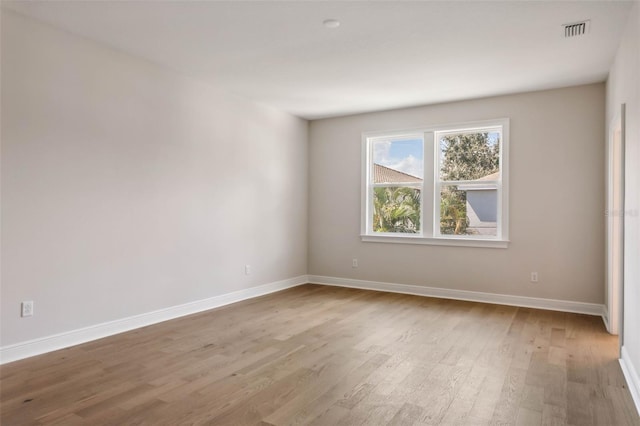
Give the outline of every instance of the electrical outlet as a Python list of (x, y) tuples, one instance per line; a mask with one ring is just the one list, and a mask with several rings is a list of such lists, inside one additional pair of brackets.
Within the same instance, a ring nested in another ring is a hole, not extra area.
[(357, 268), (358, 266), (358, 260), (359, 259), (356, 258), (352, 259), (352, 266), (353, 268)]
[(23, 301), (21, 305), (21, 315), (22, 317), (26, 317), (33, 316), (34, 310), (34, 305), (33, 301)]
[(533, 283), (537, 283), (538, 281), (538, 273), (536, 272), (531, 272), (530, 282), (531, 281)]
[(245, 275), (250, 275), (252, 271), (252, 269), (251, 265), (245, 265)]

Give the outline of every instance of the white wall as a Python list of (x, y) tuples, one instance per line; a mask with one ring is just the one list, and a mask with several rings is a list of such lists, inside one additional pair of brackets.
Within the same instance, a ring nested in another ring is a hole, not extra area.
[(636, 403), (640, 408), (640, 382), (637, 377), (640, 370), (640, 223), (640, 52), (640, 4), (636, 3), (630, 14), (625, 34), (617, 53), (607, 81), (607, 125), (611, 122), (619, 112), (621, 104), (626, 104), (625, 155), (625, 203), (624, 264), (624, 303), (623, 358), (631, 372), (627, 377), (635, 397)]
[[(305, 274), (307, 269), (307, 122), (265, 106), (250, 103), (148, 63), (4, 10), (2, 14), (2, 233), (1, 346), (5, 346)], [(20, 319), (20, 301), (34, 300), (36, 316)], [(244, 264), (253, 265), (253, 275), (244, 276)]]
[[(309, 273), (314, 275), (404, 284), (601, 304), (604, 291), (604, 206), (605, 90), (604, 83), (563, 89), (529, 93), (313, 121), (310, 126), (310, 210)], [(510, 247), (506, 249), (424, 246), (361, 242), (359, 235), (360, 225), (361, 132), (377, 131), (510, 117)], [(539, 284), (529, 283), (531, 271), (539, 272)], [(359, 268), (351, 268), (351, 258), (359, 258)]]

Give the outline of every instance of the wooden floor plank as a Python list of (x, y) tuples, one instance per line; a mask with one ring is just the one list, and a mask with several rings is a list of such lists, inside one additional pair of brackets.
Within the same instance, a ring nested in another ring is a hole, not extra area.
[(419, 425), (436, 424), (459, 425), (519, 424), (526, 425), (640, 425), (640, 421), (617, 360), (618, 340), (605, 332), (601, 319), (585, 315), (314, 285), (306, 285), (1, 366), (0, 421), (2, 425), (177, 425), (188, 424), (241, 425)]

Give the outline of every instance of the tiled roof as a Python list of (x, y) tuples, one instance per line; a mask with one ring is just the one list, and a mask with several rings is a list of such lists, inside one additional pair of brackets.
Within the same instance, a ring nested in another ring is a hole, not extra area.
[(422, 179), (378, 164), (374, 164), (374, 183), (403, 183), (422, 182)]
[(457, 185), (457, 189), (462, 190), (468, 191), (481, 190), (492, 190), (496, 189), (495, 184), (491, 183), (491, 181), (496, 181), (500, 179), (500, 171), (493, 173), (474, 180), (471, 182), (489, 182), (483, 185), (478, 183), (474, 184), (461, 184)]
[(488, 181), (499, 180), (500, 176), (500, 171), (493, 173), (482, 177), (475, 180), (478, 181)]

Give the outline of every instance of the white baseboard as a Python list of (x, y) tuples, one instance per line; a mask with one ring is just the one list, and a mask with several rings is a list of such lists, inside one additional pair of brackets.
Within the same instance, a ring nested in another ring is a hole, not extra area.
[(585, 314), (599, 316), (603, 315), (604, 306), (600, 304), (519, 296), (470, 291), (439, 288), (361, 280), (309, 275), (309, 282), (319, 284), (381, 291), (450, 299), (489, 303), (532, 308)]
[(613, 334), (611, 329), (609, 319), (609, 315), (608, 308), (606, 304), (603, 305), (602, 315), (602, 319), (604, 323), (606, 329), (609, 333)]
[(640, 415), (640, 377), (626, 348), (623, 346), (621, 350), (621, 357), (619, 361), (630, 392), (638, 412)]
[(0, 348), (0, 364), (6, 363), (57, 350), (135, 329), (226, 305), (308, 283), (308, 275), (301, 276), (266, 284), (184, 304), (104, 323), (32, 340), (18, 343)]

